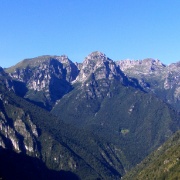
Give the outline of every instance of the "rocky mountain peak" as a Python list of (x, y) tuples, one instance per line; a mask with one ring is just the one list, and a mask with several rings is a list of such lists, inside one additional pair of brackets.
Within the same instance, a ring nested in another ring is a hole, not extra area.
[[(65, 94), (69, 92), (71, 88), (71, 86), (70, 82), (74, 80), (77, 76), (79, 72), (79, 71), (76, 65), (71, 61), (69, 59), (66, 55), (61, 55), (63, 56), (40, 56), (35, 58), (29, 59), (22, 61), (16, 65), (7, 69), (6, 70), (13, 79), (23, 82), (26, 86), (28, 90), (25, 97), (34, 101), (38, 98), (45, 99), (47, 105), (49, 102), (54, 103)], [(38, 91), (38, 97), (35, 96)], [(41, 101), (43, 100), (38, 100)]]
[(94, 51), (96, 52), (93, 52), (86, 57), (85, 56), (85, 60), (83, 62), (83, 66), (88, 66), (95, 67), (98, 63), (98, 65), (103, 63), (104, 62), (109, 61), (113, 61), (108, 58), (107, 57), (104, 53), (98, 51)]
[[(35, 72), (39, 74), (45, 73), (46, 75), (50, 77), (53, 73), (55, 76), (59, 76), (61, 79), (63, 78), (67, 80), (69, 82), (73, 81), (76, 77), (79, 71), (76, 65), (70, 60), (69, 60), (68, 56), (64, 55), (60, 56), (51, 56), (47, 55), (45, 56), (41, 56), (30, 59), (26, 59), (15, 65), (5, 70), (14, 78), (20, 80), (20, 81), (25, 82), (29, 81), (29, 78), (31, 78), (29, 75)], [(27, 75), (28, 73), (28, 77)]]
[(95, 51), (93, 52), (86, 57), (86, 59), (98, 61), (98, 60), (102, 61), (103, 60), (107, 60), (107, 56), (103, 53), (98, 51)]
[(93, 74), (95, 79), (97, 80), (102, 79), (112, 79), (116, 76), (119, 76), (118, 68), (115, 63), (115, 62), (108, 58), (105, 54), (98, 51), (94, 51), (96, 52), (93, 52), (87, 56), (82, 64), (79, 74), (74, 82), (83, 82), (87, 80)]
[(179, 111), (180, 99), (180, 62), (174, 63), (171, 64), (167, 66), (163, 64), (160, 60), (156, 60), (151, 58), (146, 58), (148, 59), (140, 60), (127, 60), (117, 61), (116, 64), (120, 66), (120, 68), (128, 77), (132, 77), (137, 79), (140, 85), (149, 92), (149, 91), (155, 93), (157, 96), (166, 101)]
[(69, 56), (65, 55), (62, 55), (60, 56), (55, 56), (54, 59), (55, 59), (62, 63), (63, 64), (69, 64), (73, 62), (67, 57)]
[(173, 63), (168, 66), (167, 65), (166, 72), (164, 82), (164, 87), (167, 91), (167, 89), (173, 91), (175, 101), (180, 100), (180, 62), (176, 62), (178, 63)]
[(180, 60), (179, 62), (170, 64), (168, 67), (168, 70), (171, 71), (179, 71), (180, 69)]
[(147, 58), (148, 59), (140, 60), (125, 60), (117, 61), (116, 64), (119, 65), (121, 70), (126, 71), (134, 71), (132, 72), (136, 74), (141, 73), (145, 74), (147, 73), (151, 73), (155, 71), (161, 70), (166, 67), (161, 61), (157, 59)]

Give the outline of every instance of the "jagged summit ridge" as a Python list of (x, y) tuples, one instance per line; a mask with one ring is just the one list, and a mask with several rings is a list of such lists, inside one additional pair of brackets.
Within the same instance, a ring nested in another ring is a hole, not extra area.
[(67, 56), (63, 55), (61, 56), (42, 56), (31, 59), (27, 59), (8, 69), (6, 69), (6, 72), (8, 72), (11, 78), (20, 81), (25, 84), (28, 90), (27, 89), (26, 95), (25, 97), (33, 101), (40, 99), (39, 101), (43, 102), (43, 106), (47, 106), (48, 105), (50, 109), (52, 104), (53, 104), (65, 94), (69, 92), (71, 89), (71, 85), (70, 83), (76, 78), (79, 71), (77, 67)]
[(113, 79), (116, 75), (116, 77), (120, 75), (118, 71), (120, 71), (119, 70), (114, 61), (107, 57), (104, 53), (98, 51), (94, 51), (96, 52), (93, 52), (86, 57), (82, 64), (82, 66), (79, 74), (74, 82), (84, 82), (93, 74), (96, 80), (103, 79)]
[(129, 60), (117, 61), (116, 64), (119, 65), (121, 70), (129, 77), (136, 78), (141, 86), (147, 91), (149, 92), (149, 91), (155, 94), (166, 102), (172, 105), (175, 109), (179, 111), (180, 99), (180, 62), (174, 63), (171, 64), (167, 66), (162, 63), (158, 60), (150, 59), (143, 59), (145, 60), (141, 60), (133, 61)]
[[(51, 75), (53, 74), (54, 76), (59, 78), (61, 79), (65, 79), (69, 82), (73, 81), (76, 77), (78, 72), (78, 70), (76, 66), (66, 55), (61, 55), (63, 56), (41, 56), (34, 58), (30, 59), (26, 59), (22, 61), (14, 66), (7, 69), (6, 70), (10, 75), (10, 76), (23, 82), (24, 82), (28, 83), (32, 77), (30, 76), (37, 76), (35, 79), (42, 81), (43, 77), (46, 79), (51, 79)], [(26, 76), (28, 73), (28, 77)]]
[[(180, 102), (180, 86), (179, 82), (180, 76), (179, 72), (180, 62), (171, 64), (167, 66), (163, 64), (160, 60), (156, 59), (149, 58), (142, 60), (128, 60), (114, 61), (109, 58), (103, 53), (99, 51), (94, 51), (87, 56), (82, 63), (75, 63), (70, 60), (66, 55), (57, 56), (53, 56), (47, 55), (24, 60), (12, 67), (3, 70), (14, 79), (23, 82), (28, 89), (28, 93), (26, 93), (26, 97), (32, 99), (32, 95), (33, 93), (33, 100), (38, 98), (34, 96), (34, 95), (40, 92), (43, 96), (37, 95), (42, 99), (44, 99), (40, 101), (47, 102), (53, 102), (53, 104), (67, 93), (72, 90), (73, 86), (77, 83), (84, 85), (89, 84), (89, 80), (97, 83), (97, 81), (102, 80), (107, 82), (115, 79), (122, 83), (125, 85), (131, 84), (128, 82), (132, 80), (134, 85), (134, 80), (139, 84), (138, 86), (147, 91), (154, 93), (160, 97), (165, 93), (169, 97), (161, 97), (170, 104), (174, 103), (178, 106)], [(4, 73), (2, 70), (0, 74)]]
[(103, 53), (99, 51), (95, 51), (91, 53), (84, 59), (95, 60), (96, 61), (100, 60), (101, 61), (109, 59), (107, 57), (104, 53)]
[(42, 64), (43, 63), (49, 63), (54, 60), (60, 61), (58, 62), (65, 64), (65, 63), (69, 64), (67, 63), (72, 63), (72, 61), (67, 57), (69, 56), (64, 55), (58, 56), (44, 55), (42, 56), (37, 56), (39, 57), (25, 59), (13, 66), (9, 68), (8, 67), (6, 71), (10, 73), (17, 69), (21, 69), (29, 67), (34, 68), (32, 67), (36, 67)]
[(148, 59), (140, 60), (125, 60), (117, 61), (116, 63), (120, 66), (121, 70), (125, 71), (126, 70), (133, 68), (138, 68), (139, 73), (140, 72), (143, 72), (148, 73), (154, 70), (160, 70), (165, 67), (167, 66), (165, 65), (161, 62), (161, 61), (157, 59), (147, 58)]

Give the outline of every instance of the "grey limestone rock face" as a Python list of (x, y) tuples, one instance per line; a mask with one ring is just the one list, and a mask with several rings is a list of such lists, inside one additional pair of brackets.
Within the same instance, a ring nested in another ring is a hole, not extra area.
[(50, 85), (51, 81), (51, 79), (56, 78), (64, 80), (68, 82), (69, 82), (73, 81), (76, 77), (78, 73), (78, 70), (75, 64), (70, 61), (67, 56), (65, 56), (49, 57), (44, 60), (42, 55), (42, 57), (40, 57), (29, 60), (25, 67), (24, 68), (23, 63), (22, 61), (22, 65), (18, 65), (21, 67), (15, 66), (13, 69), (13, 71), (10, 69), (6, 71), (10, 73), (8, 74), (15, 79), (16, 79), (25, 83), (26, 83), (30, 90), (31, 89), (35, 90), (40, 91), (46, 88)]
[[(24, 111), (22, 109), (15, 107), (13, 107), (13, 111), (8, 114), (3, 114), (6, 113), (1, 110), (0, 111), (0, 146), (4, 148), (11, 148), (15, 150), (17, 152), (24, 152), (27, 154), (31, 155), (38, 156), (37, 142), (38, 134), (37, 128), (35, 124), (33, 124), (29, 115), (25, 115)], [(0, 101), (1, 105), (6, 106), (11, 106), (13, 105), (9, 104), (8, 100), (3, 99), (3, 94)], [(13, 118), (12, 115), (18, 113), (18, 115), (16, 118), (16, 114)]]
[(136, 75), (140, 74), (143, 75), (144, 73), (144, 75), (148, 74), (155, 73), (158, 71), (161, 71), (167, 66), (163, 64), (159, 61), (161, 60), (157, 60), (150, 58), (147, 59), (141, 60), (127, 60), (117, 61), (116, 64), (118, 64), (120, 66), (121, 70), (125, 71), (123, 72), (128, 72), (130, 75), (131, 71), (133, 75), (138, 74)]
[(175, 63), (171, 64), (168, 66), (167, 65), (167, 70), (165, 79), (164, 88), (167, 89), (171, 89), (175, 86), (180, 86), (180, 62), (179, 63)]
[(78, 88), (80, 88), (79, 93), (77, 99), (78, 97), (91, 98), (102, 98), (106, 96), (110, 96), (108, 92), (111, 84), (114, 80), (116, 80), (120, 83), (127, 79), (124, 74), (119, 68), (114, 61), (107, 57), (105, 54), (98, 51), (95, 51), (88, 55), (85, 59), (81, 65), (80, 70), (80, 71), (76, 79), (71, 83), (75, 84), (79, 84)]
[(97, 51), (92, 53), (87, 56), (82, 64), (79, 74), (74, 82), (85, 82), (93, 73), (96, 80), (107, 79), (114, 79), (114, 78), (119, 76), (118, 69), (118, 68), (115, 63), (104, 54), (100, 52)]
[(162, 63), (158, 60), (150, 59), (147, 59), (143, 60), (139, 60), (135, 61), (129, 60), (117, 61), (116, 64), (118, 64), (123, 72), (128, 76), (131, 77), (138, 79), (140, 85), (146, 90), (156, 94), (157, 96), (161, 98), (165, 101), (172, 105), (176, 108), (176, 110), (180, 111), (179, 107), (180, 103), (180, 67), (179, 62), (171, 64), (167, 66)]
[[(65, 95), (71, 91), (75, 85), (79, 84), (81, 88), (86, 89), (88, 96), (93, 97), (102, 96), (102, 92), (110, 86), (110, 81), (117, 80), (121, 83), (130, 84), (129, 81), (131, 81), (131, 85), (135, 87), (140, 87), (148, 92), (154, 93), (159, 97), (170, 104), (177, 109), (180, 104), (180, 63), (176, 63), (166, 66), (160, 60), (149, 58), (142, 60), (130, 60), (114, 61), (107, 57), (104, 53), (97, 51), (90, 53), (84, 60), (83, 63), (73, 63), (66, 55), (58, 56), (42, 56), (31, 59), (27, 59), (10, 68), (4, 70), (10, 75), (12, 79), (22, 83), (21, 84), (10, 80), (6, 82), (8, 89), (34, 102), (38, 102), (42, 108), (43, 106), (50, 111), (56, 103)], [(133, 85), (135, 80), (137, 80), (137, 85)], [(1, 68), (0, 74), (5, 73)], [(21, 92), (17, 91), (21, 88)]]
[[(22, 108), (17, 106), (3, 94), (0, 94), (0, 147), (6, 149), (10, 149), (18, 153), (22, 153), (30, 156), (40, 158), (45, 162), (47, 161), (47, 166), (53, 165), (55, 169), (62, 170), (60, 169), (69, 170), (76, 170), (77, 166), (77, 159), (73, 155), (68, 152), (66, 148), (54, 139), (51, 135), (46, 132), (42, 132), (33, 121), (33, 118), (26, 112)], [(47, 148), (43, 147), (47, 145)]]
[[(76, 77), (79, 71), (77, 67), (73, 62), (69, 60), (67, 56), (63, 55), (64, 56), (46, 56), (38, 57), (33, 59), (25, 60), (15, 66), (10, 68), (6, 70), (13, 79), (21, 82), (24, 83), (27, 88), (27, 92), (24, 97), (29, 99), (33, 101), (38, 101), (44, 103), (45, 106), (51, 106), (56, 103), (57, 100), (67, 93), (72, 89), (71, 83)], [(38, 94), (38, 98), (36, 97), (37, 95), (35, 94)]]

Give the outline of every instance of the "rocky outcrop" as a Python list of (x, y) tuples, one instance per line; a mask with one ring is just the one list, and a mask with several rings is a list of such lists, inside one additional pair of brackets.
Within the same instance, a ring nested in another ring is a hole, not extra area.
[(92, 53), (87, 56), (82, 64), (81, 69), (80, 67), (80, 72), (79, 74), (74, 82), (85, 82), (93, 73), (95, 80), (109, 79), (110, 80), (116, 78), (120, 78), (120, 74), (119, 71), (120, 71), (114, 62), (110, 59), (104, 54), (100, 52), (97, 51)]
[(79, 96), (81, 96), (85, 98), (102, 98), (106, 96), (109, 96), (108, 92), (111, 84), (114, 80), (118, 81), (120, 83), (125, 83), (123, 82), (127, 81), (127, 77), (124, 74), (119, 68), (114, 61), (107, 57), (105, 54), (98, 51), (95, 51), (88, 55), (83, 62), (80, 67), (80, 71), (76, 79), (72, 82), (75, 86), (75, 84), (80, 84), (79, 88), (81, 92), (85, 92), (85, 95), (79, 94)]
[[(25, 60), (10, 68), (5, 70), (9, 73), (9, 75), (12, 77), (28, 84), (30, 88), (31, 88), (35, 90), (40, 90), (45, 87), (44, 86), (43, 80), (47, 80), (51, 79), (53, 75), (61, 79), (63, 79), (69, 82), (73, 81), (76, 77), (78, 73), (78, 69), (76, 65), (70, 60), (69, 60), (67, 56), (63, 55), (61, 56), (41, 56), (36, 58)], [(33, 86), (32, 78), (33, 79), (37, 80), (36, 81), (37, 86)]]
[(73, 62), (69, 60), (67, 56), (63, 55), (64, 56), (44, 56), (32, 59), (26, 60), (23, 61), (15, 66), (10, 68), (6, 70), (13, 79), (23, 82), (26, 86), (28, 90), (28, 92), (23, 96), (26, 98), (32, 101), (42, 103), (44, 107), (48, 109), (52, 107), (56, 102), (59, 99), (64, 95), (69, 92), (72, 88), (71, 84), (70, 84), (76, 77), (79, 71), (77, 67)]
[(138, 74), (143, 75), (149, 75), (155, 73), (159, 72), (157, 71), (161, 71), (167, 66), (165, 65), (164, 64), (159, 61), (161, 60), (157, 60), (150, 58), (142, 60), (127, 60), (117, 61), (116, 64), (119, 65), (121, 70), (126, 73), (127, 71), (129, 75), (130, 74), (132, 70), (133, 75), (140, 75)]
[[(87, 88), (87, 93), (92, 97), (101, 97), (105, 86), (105, 88), (110, 86), (110, 81), (115, 79), (121, 82), (127, 81), (127, 77), (123, 73), (116, 64), (115, 62), (110, 59), (104, 54), (100, 52), (96, 51), (88, 55), (85, 59), (83, 63), (74, 63), (68, 59), (68, 57), (64, 55), (62, 56), (43, 56), (31, 59), (27, 59), (8, 69), (6, 69), (12, 79), (19, 81), (25, 85), (23, 96), (33, 102), (38, 103), (39, 106), (44, 107), (50, 111), (55, 104), (59, 100), (66, 94), (71, 91), (75, 83), (81, 83), (83, 87)], [(16, 86), (12, 83), (8, 83), (8, 87), (16, 92)], [(101, 83), (102, 87), (96, 87), (99, 81), (104, 81)]]
[[(42, 161), (48, 168), (58, 171), (71, 171), (79, 175), (81, 179), (98, 179), (100, 176), (104, 179), (119, 179), (124, 172), (124, 168), (122, 164), (119, 166), (122, 153), (117, 151), (113, 153), (111, 149), (106, 151), (106, 147), (109, 147), (108, 143), (100, 141), (90, 134), (75, 128), (73, 126), (67, 125), (50, 113), (17, 96), (11, 91), (10, 92), (0, 78), (0, 149), (15, 151), (15, 152), (25, 156), (36, 157)], [(101, 152), (107, 153), (112, 155), (105, 158), (101, 156)], [(37, 167), (36, 162), (33, 166)]]
[[(179, 107), (180, 92), (179, 85), (179, 63), (168, 66), (163, 65), (159, 60), (149, 59), (137, 61), (129, 61), (115, 62), (102, 53), (97, 51), (87, 56), (83, 63), (74, 63), (69, 60), (67, 56), (43, 56), (32, 59), (27, 59), (6, 70), (10, 77), (4, 77), (4, 83), (6, 88), (0, 95), (0, 147), (7, 148), (33, 156), (40, 157), (46, 164), (49, 168), (59, 170), (63, 169), (68, 171), (81, 172), (87, 168), (84, 178), (87, 174), (95, 173), (95, 177), (99, 177), (96, 170), (100, 168), (103, 172), (108, 173), (109, 179), (115, 179), (111, 175), (115, 173), (114, 177), (120, 177), (124, 172), (124, 166), (121, 162), (121, 158), (126, 159), (124, 152), (131, 151), (127, 153), (128, 158), (137, 158), (133, 163), (137, 162), (154, 148), (161, 143), (175, 131), (179, 127), (176, 121), (174, 112), (164, 103), (153, 95), (139, 91), (141, 88), (158, 96), (175, 107)], [(78, 126), (78, 130), (66, 125), (51, 114), (14, 95), (11, 91), (49, 110), (53, 109), (52, 113), (67, 122)], [(81, 127), (88, 131), (93, 131), (118, 147), (104, 143), (99, 146), (100, 142), (93, 139), (87, 141), (90, 136), (80, 132)], [(122, 142), (123, 151), (118, 146), (118, 142)], [(5, 92), (9, 93), (9, 99), (4, 96)], [(131, 149), (125, 141), (133, 144)], [(108, 177), (103, 175), (104, 180)], [(6, 73), (0, 70), (0, 73)], [(137, 146), (139, 148), (136, 153)]]
[[(68, 57), (64, 55), (60, 56), (42, 56), (31, 59), (27, 59), (10, 68), (4, 70), (8, 72), (12, 79), (7, 80), (6, 84), (9, 90), (13, 90), (17, 94), (26, 98), (44, 108), (51, 110), (56, 103), (66, 94), (70, 92), (76, 84), (80, 84), (82, 88), (86, 89), (88, 96), (93, 97), (102, 97), (102, 92), (109, 87), (111, 82), (115, 79), (126, 86), (132, 86), (148, 92), (154, 93), (159, 97), (170, 104), (177, 109), (180, 104), (180, 67), (179, 63), (175, 63), (168, 66), (164, 65), (160, 60), (149, 58), (142, 60), (124, 60), (115, 62), (99, 51), (95, 51), (88, 55), (82, 63), (74, 63), (68, 59)], [(5, 73), (1, 68), (0, 74)], [(101, 80), (101, 86), (98, 85)]]
[(131, 77), (138, 79), (139, 83), (145, 90), (149, 92), (149, 91), (154, 93), (159, 97), (170, 104), (179, 111), (180, 99), (180, 63), (174, 63), (167, 66), (163, 64), (158, 60), (150, 59), (146, 59), (142, 60), (139, 60), (135, 61), (129, 60), (117, 61), (116, 64), (118, 64), (123, 72), (128, 76)]
[(180, 87), (180, 62), (178, 63), (174, 63), (168, 66), (167, 67), (165, 80), (164, 84), (164, 88), (167, 89), (172, 89), (174, 87), (178, 88), (177, 87), (177, 86)]
[[(38, 131), (36, 126), (31, 120), (30, 116), (28, 115), (20, 108), (12, 106), (5, 97), (1, 94), (0, 105), (1, 103), (0, 116), (0, 146), (4, 148), (9, 148), (13, 149), (17, 152), (23, 152), (29, 155), (39, 156), (38, 155), (38, 145), (37, 141), (38, 135)], [(3, 107), (9, 108), (11, 107), (11, 113), (10, 111), (8, 115), (4, 110), (3, 112)]]

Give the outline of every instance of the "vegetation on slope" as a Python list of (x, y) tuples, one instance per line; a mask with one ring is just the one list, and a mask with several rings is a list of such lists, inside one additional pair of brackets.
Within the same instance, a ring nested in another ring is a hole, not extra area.
[(20, 68), (21, 69), (29, 67), (33, 68), (36, 67), (42, 63), (46, 61), (50, 61), (52, 59), (57, 57), (58, 56), (43, 55), (45, 56), (41, 56), (34, 58), (25, 59), (20, 62), (14, 66), (13, 66), (4, 70), (6, 70), (6, 72), (11, 73), (15, 71)]
[(161, 146), (154, 152), (150, 155), (125, 176), (124, 175), (123, 180), (150, 180), (154, 179), (159, 180), (176, 180), (180, 179), (180, 131), (179, 131), (165, 143)]
[[(1, 106), (1, 110), (5, 115), (7, 122), (12, 129), (13, 127), (13, 123), (19, 115), (26, 125), (26, 116), (30, 117), (33, 123), (38, 127), (39, 137), (36, 139), (38, 146), (36, 154), (38, 150), (38, 157), (45, 163), (48, 168), (58, 171), (63, 170), (67, 171), (71, 171), (76, 174), (83, 179), (94, 179), (98, 178), (111, 179), (117, 179), (121, 177), (124, 173), (124, 164), (128, 163), (123, 154), (119, 146), (102, 139), (90, 133), (75, 128), (71, 125), (64, 124), (61, 120), (59, 120), (51, 114), (43, 109), (36, 106), (17, 96), (12, 92), (7, 91), (7, 90), (3, 84), (4, 82), (2, 78), (0, 89), (1, 98), (3, 99)], [(24, 155), (27, 151), (23, 151)], [(35, 154), (31, 156), (37, 156)]]
[(88, 82), (89, 86), (87, 87), (85, 82), (83, 87), (79, 85), (67, 95), (63, 97), (55, 107), (52, 112), (63, 119), (67, 122), (75, 125), (84, 129), (89, 130), (120, 146), (131, 165), (133, 166), (140, 162), (145, 157), (154, 150), (176, 131), (179, 127), (179, 115), (160, 100), (154, 96), (129, 86), (125, 86), (115, 81), (108, 84), (108, 87), (103, 87), (103, 83), (107, 82), (105, 79), (100, 82)]

